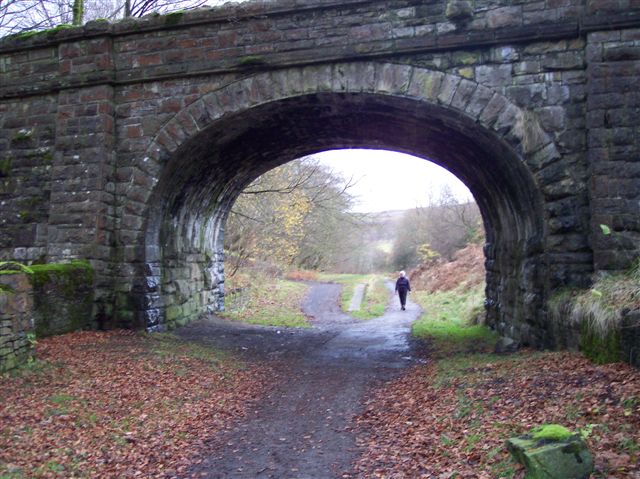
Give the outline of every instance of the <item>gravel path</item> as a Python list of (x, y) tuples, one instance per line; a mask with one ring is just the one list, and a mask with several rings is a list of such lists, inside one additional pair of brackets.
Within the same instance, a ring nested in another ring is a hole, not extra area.
[(272, 360), (276, 371), (271, 392), (250, 414), (232, 428), (212, 439), (209, 444), (209, 451), (186, 477), (231, 478), (325, 479), (350, 477), (351, 465), (359, 453), (351, 427), (353, 418), (361, 411), (367, 391), (379, 383), (393, 378), (405, 367), (414, 362), (414, 346), (409, 339), (410, 325), (420, 314), (420, 307), (408, 300), (407, 311), (400, 311), (397, 299), (393, 297), (383, 317), (362, 322), (341, 312), (338, 305), (340, 286), (334, 284), (310, 283), (312, 287), (304, 306), (305, 313), (311, 318), (313, 329), (282, 329), (231, 323), (214, 317), (191, 324), (177, 332), (184, 339), (212, 344), (224, 349), (240, 352), (249, 360), (261, 361)]

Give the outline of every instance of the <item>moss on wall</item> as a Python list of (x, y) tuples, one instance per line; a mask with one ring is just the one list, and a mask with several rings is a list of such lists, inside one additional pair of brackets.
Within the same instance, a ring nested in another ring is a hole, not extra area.
[(0, 177), (6, 177), (10, 175), (12, 162), (10, 157), (8, 157), (0, 159)]
[(179, 24), (184, 14), (184, 11), (176, 11), (165, 15), (165, 25), (167, 26), (171, 26)]
[(67, 287), (65, 290), (67, 294), (74, 294), (74, 287), (88, 285), (92, 286), (93, 282), (93, 269), (90, 263), (85, 260), (74, 260), (69, 263), (57, 263), (39, 264), (31, 265), (32, 275), (32, 282), (34, 286), (38, 287), (57, 279), (63, 279)]
[(33, 271), (31, 279), (34, 290), (35, 318), (35, 329), (37, 337), (43, 337), (72, 331), (87, 328), (92, 326), (93, 291), (93, 282), (94, 274), (93, 269), (88, 261), (75, 260), (70, 263), (55, 263), (30, 266)]
[(596, 364), (603, 364), (621, 361), (621, 351), (620, 346), (621, 342), (620, 333), (617, 329), (603, 335), (593, 328), (592, 324), (588, 321), (584, 321), (581, 326), (580, 343), (580, 348), (584, 355)]

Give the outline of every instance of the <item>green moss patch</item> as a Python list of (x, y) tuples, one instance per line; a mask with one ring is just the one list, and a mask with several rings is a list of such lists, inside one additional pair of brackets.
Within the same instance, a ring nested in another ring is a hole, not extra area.
[(622, 356), (620, 347), (621, 341), (619, 330), (613, 330), (603, 334), (594, 329), (593, 323), (586, 321), (581, 324), (580, 344), (580, 348), (584, 355), (596, 364), (603, 364), (612, 363), (620, 361)]
[(267, 63), (263, 56), (255, 55), (248, 55), (243, 57), (238, 60), (238, 66), (243, 67), (259, 66), (264, 65)]
[(168, 26), (172, 26), (178, 24), (181, 20), (184, 14), (184, 11), (176, 11), (165, 15), (165, 25)]
[(546, 425), (539, 426), (532, 429), (530, 433), (534, 440), (559, 441), (565, 440), (572, 436), (572, 432), (564, 426), (556, 424), (544, 424)]
[(7, 158), (0, 159), (0, 177), (8, 177), (11, 171), (11, 167), (12, 163), (11, 158), (7, 157)]
[(24, 273), (29, 274), (33, 274), (33, 271), (31, 267), (22, 264), (18, 262), (12, 261), (0, 261), (0, 275), (5, 274), (22, 274)]
[(31, 277), (34, 287), (41, 287), (55, 280), (62, 280), (63, 287), (62, 290), (66, 295), (73, 295), (80, 286), (84, 287), (93, 285), (93, 269), (89, 262), (85, 260), (74, 260), (69, 263), (54, 263), (33, 265), (29, 267), (33, 273)]

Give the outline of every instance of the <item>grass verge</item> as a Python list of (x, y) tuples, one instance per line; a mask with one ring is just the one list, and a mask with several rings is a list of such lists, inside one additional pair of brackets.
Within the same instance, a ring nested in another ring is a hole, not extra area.
[[(385, 285), (385, 278), (380, 275), (371, 274), (367, 275), (347, 274), (327, 274), (323, 273), (318, 275), (318, 281), (339, 283), (343, 285), (341, 296), (341, 307), (343, 311), (349, 313), (355, 318), (363, 320), (371, 319), (377, 317), (382, 316), (389, 301), (390, 295), (389, 291)], [(359, 284), (365, 284), (365, 293), (360, 310), (348, 312), (348, 309), (356, 287)]]
[(302, 311), (302, 303), (310, 287), (302, 283), (279, 279), (266, 276), (253, 277), (250, 281), (240, 281), (236, 283), (240, 287), (230, 288), (234, 292), (227, 295), (225, 299), (225, 311), (220, 315), (228, 319), (266, 326), (287, 327), (310, 327), (310, 324)]
[(423, 314), (420, 319), (413, 323), (412, 330), (414, 336), (429, 340), (439, 355), (446, 356), (456, 353), (467, 352), (480, 352), (489, 351), (494, 347), (498, 335), (483, 325), (473, 324), (474, 320), (482, 310), (484, 298), (484, 285), (480, 284), (471, 288), (460, 287), (450, 291), (443, 291), (431, 293), (420, 291), (413, 293), (412, 299), (418, 303), (423, 309)]

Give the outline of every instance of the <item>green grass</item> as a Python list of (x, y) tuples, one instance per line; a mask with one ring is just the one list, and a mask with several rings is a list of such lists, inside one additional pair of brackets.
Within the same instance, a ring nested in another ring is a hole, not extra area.
[[(330, 274), (322, 273), (318, 275), (318, 281), (327, 282), (335, 282), (343, 285), (341, 297), (341, 307), (343, 311), (349, 313), (355, 318), (365, 320), (382, 316), (389, 301), (390, 293), (386, 287), (384, 277), (380, 275), (370, 274), (366, 275), (352, 274)], [(349, 312), (348, 309), (356, 287), (359, 284), (366, 284), (365, 292), (362, 304), (360, 310)]]
[(483, 352), (492, 349), (498, 336), (485, 326), (472, 324), (474, 317), (481, 313), (484, 299), (484, 285), (479, 285), (471, 289), (459, 288), (451, 291), (430, 293), (421, 291), (414, 292), (412, 297), (422, 308), (424, 312), (420, 319), (413, 324), (412, 331), (414, 336), (430, 340), (436, 350), (445, 355), (463, 352)]
[(242, 292), (230, 295), (225, 298), (225, 312), (221, 315), (228, 319), (266, 326), (287, 327), (310, 327), (310, 324), (302, 311), (302, 303), (307, 293), (309, 287), (301, 283), (285, 280), (269, 278), (258, 278)]

